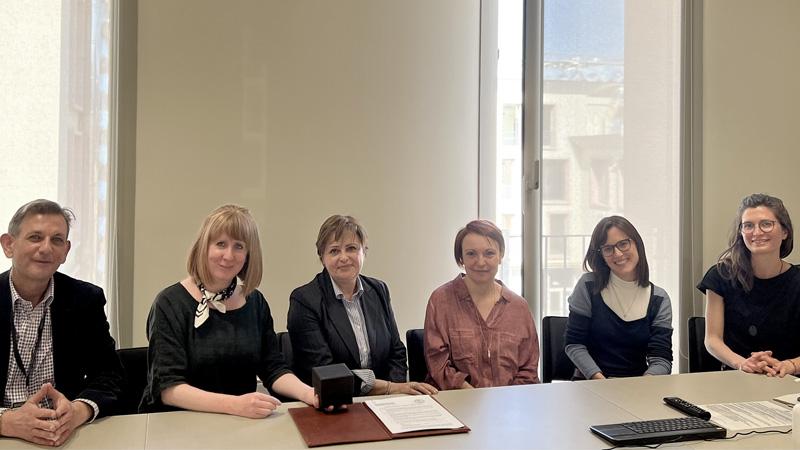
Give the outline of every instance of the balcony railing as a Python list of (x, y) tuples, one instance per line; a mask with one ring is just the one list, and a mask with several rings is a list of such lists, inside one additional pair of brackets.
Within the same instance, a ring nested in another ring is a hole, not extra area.
[(543, 263), (542, 284), (540, 292), (544, 314), (565, 316), (568, 314), (567, 299), (583, 272), (582, 264), (591, 239), (591, 235), (579, 234), (573, 235), (542, 235), (542, 259)]

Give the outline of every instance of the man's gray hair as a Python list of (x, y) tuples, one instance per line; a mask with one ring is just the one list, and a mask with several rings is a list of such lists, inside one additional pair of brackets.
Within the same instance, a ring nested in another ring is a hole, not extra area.
[(31, 215), (61, 215), (65, 220), (67, 227), (67, 236), (69, 235), (70, 227), (75, 217), (74, 212), (68, 208), (61, 207), (58, 203), (45, 199), (38, 199), (27, 203), (19, 208), (10, 220), (8, 228), (8, 233), (17, 238), (21, 225), (25, 218)]

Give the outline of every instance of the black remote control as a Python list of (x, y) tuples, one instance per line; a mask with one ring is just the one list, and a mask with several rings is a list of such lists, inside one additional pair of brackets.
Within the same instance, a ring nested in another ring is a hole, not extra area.
[(677, 397), (664, 397), (663, 400), (666, 404), (690, 416), (697, 417), (706, 420), (710, 420), (711, 416), (711, 413), (687, 401)]

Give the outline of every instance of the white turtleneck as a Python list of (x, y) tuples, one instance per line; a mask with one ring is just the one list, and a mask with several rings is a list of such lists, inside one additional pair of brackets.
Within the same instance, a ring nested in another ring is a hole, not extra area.
[(651, 292), (650, 286), (644, 287), (638, 285), (638, 281), (626, 281), (620, 278), (611, 271), (608, 285), (600, 293), (605, 304), (616, 314), (623, 320), (629, 322), (640, 319), (646, 316)]

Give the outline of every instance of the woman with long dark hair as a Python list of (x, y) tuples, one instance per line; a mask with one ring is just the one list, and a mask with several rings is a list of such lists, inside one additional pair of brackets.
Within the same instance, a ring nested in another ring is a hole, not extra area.
[(710, 268), (697, 287), (706, 295), (707, 304), (705, 345), (709, 352), (726, 366), (747, 372), (779, 377), (800, 372), (800, 342), (793, 330), (793, 325), (800, 321), (800, 269), (783, 260), (793, 250), (793, 228), (788, 212), (780, 199), (764, 194), (752, 194), (742, 200), (732, 227), (728, 247), (721, 255), (717, 263)]
[(625, 217), (611, 216), (602, 219), (595, 227), (584, 261), (584, 269), (588, 272), (581, 277), (568, 300), (570, 312), (567, 326), (565, 351), (576, 367), (575, 379), (591, 379), (670, 374), (672, 361), (672, 311), (669, 297), (663, 289), (652, 284), (649, 279), (649, 268), (642, 239), (635, 227)]

